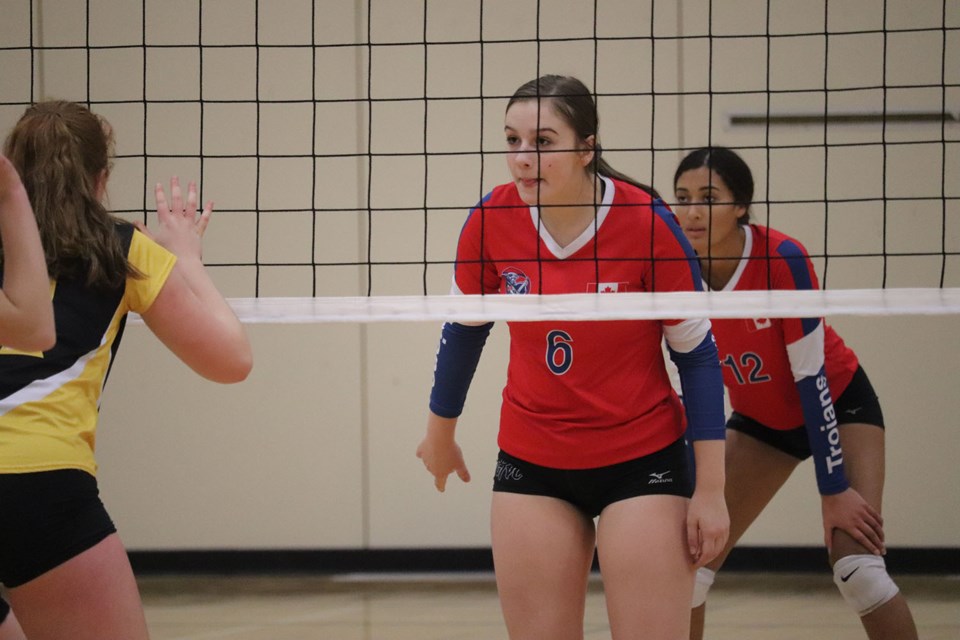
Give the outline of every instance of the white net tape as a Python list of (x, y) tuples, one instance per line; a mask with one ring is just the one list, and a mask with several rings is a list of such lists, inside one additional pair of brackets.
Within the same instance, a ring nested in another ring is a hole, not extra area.
[(454, 295), (289, 298), (234, 298), (229, 301), (243, 323), (251, 324), (303, 324), (327, 322), (366, 323), (377, 322), (468, 321), (619, 320), (630, 319), (815, 317), (841, 315), (940, 315), (960, 313), (960, 288), (890, 288), (802, 291), (759, 291), (533, 295), (496, 295), (476, 296)]

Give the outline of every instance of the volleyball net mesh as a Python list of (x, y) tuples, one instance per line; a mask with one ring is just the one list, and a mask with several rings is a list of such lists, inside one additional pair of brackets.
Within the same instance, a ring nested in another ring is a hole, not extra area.
[[(0, 26), (0, 125), (5, 134), (30, 102), (60, 97), (87, 104), (112, 123), (118, 152), (109, 190), (110, 208), (125, 218), (150, 220), (153, 184), (174, 175), (196, 179), (217, 210), (205, 240), (204, 259), (245, 322), (740, 316), (960, 312), (960, 65), (960, 1), (849, 0), (843, 3), (740, 0), (205, 0), (196, 3), (161, 0), (7, 0)], [(824, 292), (717, 292), (698, 295), (649, 294), (485, 297), (448, 297), (456, 242), (467, 212), (491, 187), (509, 180), (503, 154), (503, 115), (506, 101), (519, 85), (546, 72), (577, 76), (595, 92), (605, 157), (615, 168), (659, 189), (669, 202), (674, 169), (688, 150), (718, 144), (736, 149), (752, 167), (757, 187), (753, 219), (800, 239), (814, 260)]]

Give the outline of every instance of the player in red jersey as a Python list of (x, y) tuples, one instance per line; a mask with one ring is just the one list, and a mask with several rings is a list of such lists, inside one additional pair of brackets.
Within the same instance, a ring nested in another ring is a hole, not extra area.
[[(786, 481), (800, 461), (812, 455), (822, 504), (824, 537), (837, 586), (846, 601), (859, 615), (871, 640), (918, 637), (908, 605), (886, 571), (882, 556), (885, 552), (881, 507), (884, 474), (884, 422), (878, 399), (855, 354), (821, 318), (713, 320), (723, 374), (733, 412), (727, 424), (726, 471), (726, 497), (731, 520), (730, 536), (724, 551), (698, 571), (690, 638), (702, 639), (706, 596), (715, 575), (734, 545)], [(748, 165), (734, 152), (721, 146), (692, 151), (681, 163), (675, 174), (676, 211), (684, 232), (699, 255), (705, 281), (711, 290), (818, 289), (818, 280), (805, 248), (792, 237), (748, 221), (754, 183)]]
[[(492, 543), (500, 601), (510, 638), (582, 639), (587, 580), (596, 547), (599, 555), (613, 639), (685, 637), (695, 570), (718, 554), (726, 540), (728, 521), (723, 498), (723, 431), (722, 382), (708, 320), (579, 322), (559, 320), (510, 323), (510, 360), (502, 406), (491, 515)], [(587, 88), (573, 77), (545, 76), (521, 86), (508, 103), (505, 118), (506, 159), (514, 182), (497, 187), (470, 213), (459, 240), (453, 287), (454, 293), (518, 295), (632, 291), (687, 291), (702, 288), (697, 260), (672, 214), (651, 190), (612, 170), (600, 157), (596, 106)], [(451, 472), (467, 482), (470, 476), (453, 433), (491, 323), (476, 325), (447, 323), (441, 336), (426, 435), (416, 452), (442, 492)], [(680, 372), (699, 472), (694, 489), (683, 456), (684, 412), (668, 381), (660, 345), (665, 336)]]

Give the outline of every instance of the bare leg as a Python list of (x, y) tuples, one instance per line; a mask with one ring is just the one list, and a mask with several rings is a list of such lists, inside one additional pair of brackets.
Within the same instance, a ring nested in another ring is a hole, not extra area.
[[(844, 452), (844, 466), (847, 477), (852, 487), (877, 510), (881, 511), (885, 472), (885, 431), (879, 427), (863, 424), (845, 424), (840, 429), (841, 445)], [(870, 640), (915, 640), (918, 636), (910, 609), (902, 593), (898, 593), (894, 598), (860, 619)], [(845, 556), (870, 553), (843, 531), (834, 530), (831, 564)]]
[(690, 601), (695, 571), (687, 549), (685, 524), (688, 500), (675, 496), (653, 495), (633, 498), (610, 504), (600, 516), (598, 530), (598, 549), (613, 640), (680, 640), (688, 637)]
[(148, 633), (138, 590), (126, 553), (118, 536), (114, 533), (95, 546), (26, 584), (9, 591), (10, 601), (29, 640), (60, 640), (67, 637), (73, 640), (148, 640)]
[[(728, 430), (726, 440), (725, 469), (726, 473), (725, 496), (731, 521), (730, 534), (726, 547), (721, 554), (708, 565), (711, 570), (718, 571), (734, 546), (784, 484), (798, 464), (799, 460), (738, 431)], [(705, 605), (691, 609), (690, 640), (702, 640), (704, 633)]]
[(11, 610), (0, 625), (0, 640), (27, 640), (19, 623), (14, 613)]
[(496, 577), (500, 601), (509, 636), (513, 640), (530, 640), (548, 638), (555, 640), (582, 640), (587, 583), (595, 546), (594, 522), (567, 502), (554, 498), (499, 492), (494, 492), (491, 513), (492, 542)]

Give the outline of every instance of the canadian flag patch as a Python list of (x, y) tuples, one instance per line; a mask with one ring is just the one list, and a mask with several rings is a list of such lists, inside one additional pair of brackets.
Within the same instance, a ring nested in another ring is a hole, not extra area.
[(595, 282), (587, 284), (587, 293), (609, 293), (628, 292), (628, 282), (604, 282), (598, 283)]

